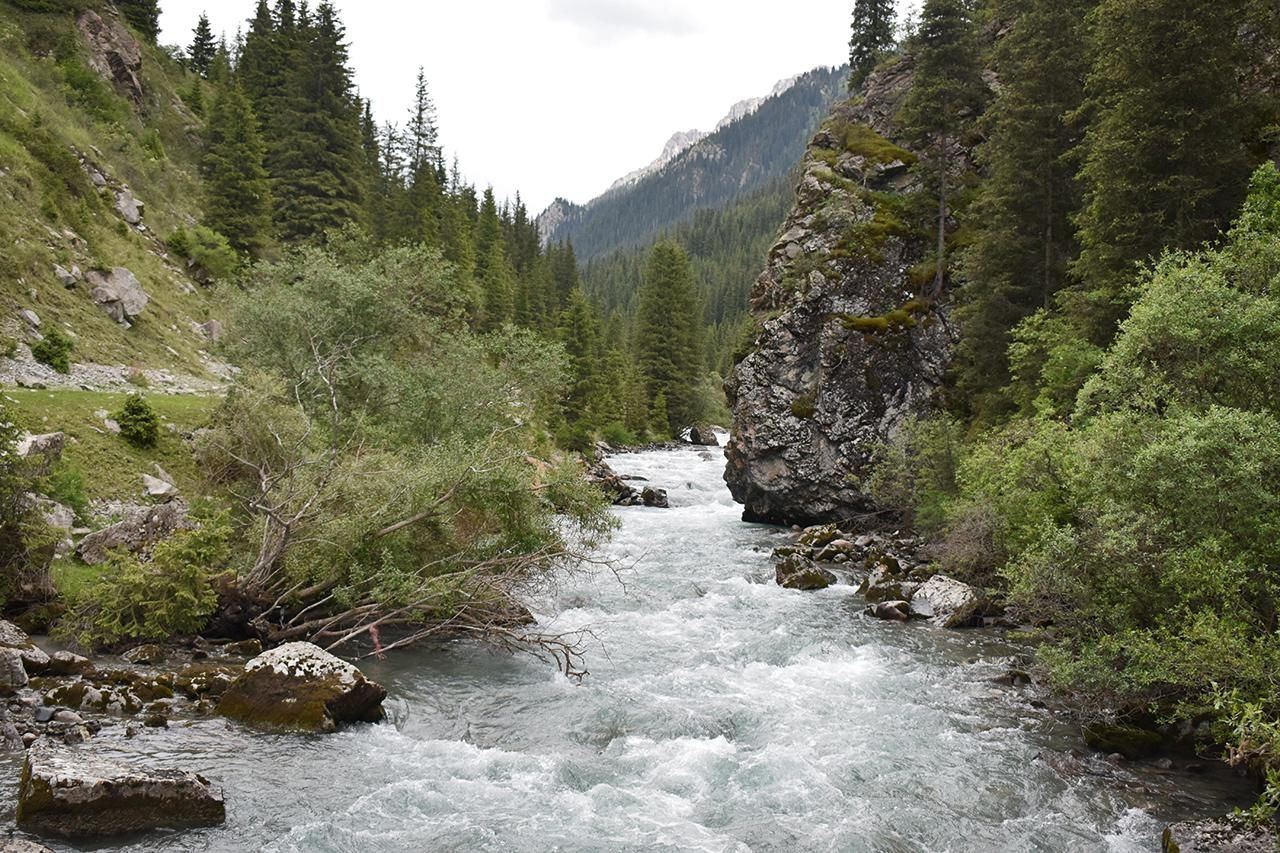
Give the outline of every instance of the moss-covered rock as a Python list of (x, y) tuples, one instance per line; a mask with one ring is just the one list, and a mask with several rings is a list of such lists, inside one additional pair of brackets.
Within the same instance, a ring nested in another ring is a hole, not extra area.
[(219, 714), (242, 722), (312, 732), (334, 731), (338, 724), (350, 722), (377, 722), (383, 718), (382, 701), (387, 696), (384, 688), (366, 679), (359, 669), (310, 643), (291, 643), (266, 652), (248, 662), (243, 673), (233, 681), (222, 696), (218, 708)]
[(1160, 733), (1130, 725), (1097, 723), (1085, 727), (1083, 734), (1085, 742), (1095, 749), (1108, 754), (1119, 754), (1131, 760), (1148, 757), (1160, 751), (1165, 741)]
[(111, 763), (83, 752), (37, 745), (28, 752), (21, 778), (16, 820), (21, 829), (39, 834), (76, 838), (117, 835), (157, 829), (218, 825), (226, 821), (222, 791), (197, 774), (179, 770), (154, 770)]
[(835, 583), (837, 579), (835, 575), (804, 557), (799, 555), (795, 555), (784, 558), (776, 567), (776, 581), (778, 585), (788, 589), (810, 591), (824, 589)]

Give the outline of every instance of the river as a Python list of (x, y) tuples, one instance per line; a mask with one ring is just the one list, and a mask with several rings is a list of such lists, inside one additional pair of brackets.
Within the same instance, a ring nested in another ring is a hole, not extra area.
[(861, 616), (861, 600), (847, 584), (816, 593), (787, 592), (773, 584), (769, 552), (783, 532), (743, 523), (721, 480), (722, 453), (691, 449), (628, 455), (612, 460), (615, 468), (669, 489), (672, 509), (626, 508), (610, 552), (626, 569), (574, 576), (533, 604), (542, 623), (553, 630), (589, 628), (595, 633), (585, 680), (575, 684), (536, 659), (491, 654), (469, 642), (396, 654), (361, 666), (389, 689), (390, 722), (316, 737), (260, 734), (214, 718), (147, 731), (128, 741), (105, 730), (90, 746), (126, 759), (197, 770), (225, 787), (228, 817), (225, 828), (151, 836), (95, 849), (219, 851), (786, 851), (1156, 851), (1163, 822), (1220, 812), (1242, 790), (1227, 775), (1191, 775), (1088, 758), (1064, 777), (1037, 755), (1079, 747), (1075, 731), (1017, 691), (993, 683), (1016, 651), (993, 634), (878, 622)]

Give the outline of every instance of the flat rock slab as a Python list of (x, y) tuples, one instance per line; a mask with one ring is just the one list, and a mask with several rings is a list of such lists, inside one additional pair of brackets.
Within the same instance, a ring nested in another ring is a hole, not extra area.
[(272, 649), (250, 660), (243, 673), (232, 682), (220, 699), (218, 710), (220, 714), (242, 722), (313, 732), (333, 732), (338, 724), (350, 722), (377, 722), (383, 718), (382, 702), (386, 696), (385, 688), (366, 679), (359, 669), (310, 643), (294, 642)]
[(1273, 853), (1280, 848), (1280, 832), (1275, 824), (1261, 825), (1229, 815), (1218, 818), (1184, 822), (1172, 825), (1165, 830), (1162, 840), (1162, 853)]
[(74, 838), (109, 836), (166, 828), (177, 829), (225, 823), (226, 814), (222, 791), (197, 774), (179, 770), (155, 770), (118, 764), (79, 750), (57, 749), (39, 743), (28, 752), (21, 779), (16, 822), (21, 829), (38, 834)]

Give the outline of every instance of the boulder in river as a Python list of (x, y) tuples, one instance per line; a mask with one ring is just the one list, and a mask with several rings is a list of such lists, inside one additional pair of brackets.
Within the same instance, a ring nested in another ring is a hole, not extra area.
[(877, 566), (860, 586), (858, 591), (869, 604), (893, 601), (902, 601), (909, 602), (920, 588), (920, 584), (907, 580), (894, 573), (888, 565), (881, 564)]
[(0, 648), (12, 649), (18, 653), (26, 673), (34, 675), (42, 673), (50, 666), (50, 656), (32, 642), (27, 634), (15, 624), (5, 620), (0, 620)]
[(986, 595), (979, 589), (944, 575), (935, 575), (923, 584), (911, 598), (911, 607), (913, 616), (925, 618), (942, 627), (949, 628), (969, 627), (981, 619), (987, 604)]
[(642, 491), (641, 495), (644, 506), (654, 508), (669, 508), (669, 499), (666, 490), (650, 487), (645, 487)]
[(911, 604), (904, 600), (888, 600), (874, 603), (868, 606), (867, 613), (875, 618), (890, 621), (907, 622), (911, 615)]
[(1118, 754), (1130, 760), (1135, 760), (1148, 757), (1160, 751), (1166, 740), (1160, 733), (1124, 723), (1096, 723), (1084, 727), (1083, 733), (1084, 740), (1091, 747), (1106, 754)]
[(775, 577), (778, 585), (788, 589), (810, 591), (824, 589), (835, 583), (837, 579), (834, 574), (800, 555), (794, 554), (785, 557), (777, 564)]
[(698, 446), (703, 446), (710, 447), (719, 445), (719, 441), (717, 436), (715, 427), (706, 423), (698, 423), (690, 427), (689, 434), (689, 443)]
[(14, 693), (28, 685), (28, 676), (24, 668), (22, 657), (18, 650), (10, 648), (0, 648), (0, 696)]
[(80, 750), (57, 749), (37, 743), (28, 753), (21, 777), (17, 809), (18, 827), (37, 834), (76, 838), (119, 835), (161, 828), (182, 828), (217, 825), (225, 822), (225, 806), (221, 790), (199, 775), (181, 770), (156, 770), (114, 763)]
[(248, 662), (243, 673), (232, 682), (221, 697), (218, 708), (220, 714), (242, 722), (275, 726), (304, 731), (327, 732), (346, 722), (377, 722), (383, 718), (382, 702), (386, 696), (385, 688), (366, 679), (359, 669), (310, 643), (294, 642), (268, 651)]
[(1259, 824), (1237, 816), (1227, 815), (1222, 817), (1191, 821), (1174, 824), (1165, 829), (1162, 839), (1162, 853), (1273, 853), (1280, 848), (1280, 832), (1275, 823)]

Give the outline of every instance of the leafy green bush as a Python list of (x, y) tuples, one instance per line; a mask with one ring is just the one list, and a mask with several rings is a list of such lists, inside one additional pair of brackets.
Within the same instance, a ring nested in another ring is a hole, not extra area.
[(80, 107), (96, 120), (106, 123), (123, 121), (125, 114), (121, 100), (95, 71), (90, 68), (75, 54), (64, 57), (59, 64), (64, 80), (66, 96), (69, 103)]
[(223, 235), (209, 228), (198, 226), (178, 228), (167, 241), (169, 248), (188, 261), (188, 266), (197, 280), (212, 282), (230, 279), (241, 268), (241, 258)]
[(15, 452), (20, 430), (8, 419), (4, 405), (0, 402), (0, 605), (23, 589), (39, 594), (48, 588), (48, 569), (54, 555), (55, 535), (35, 511), (28, 494), (32, 489), (29, 463)]
[(57, 635), (84, 648), (96, 648), (133, 640), (163, 640), (176, 635), (194, 633), (205, 627), (218, 602), (216, 576), (229, 557), (229, 528), (222, 518), (206, 519), (198, 530), (182, 531), (155, 547), (148, 561), (123, 551), (111, 552), (101, 574), (83, 587), (54, 631)]
[(122, 437), (134, 446), (143, 449), (151, 448), (156, 445), (159, 435), (159, 417), (142, 395), (129, 395), (122, 409), (114, 416), (120, 427)]
[(43, 334), (42, 339), (31, 346), (32, 356), (38, 361), (50, 367), (61, 374), (69, 374), (71, 366), (70, 355), (74, 348), (74, 342), (55, 326), (50, 326)]
[(78, 518), (87, 518), (89, 503), (82, 472), (78, 466), (63, 459), (44, 477), (40, 487), (41, 493), (73, 510)]

